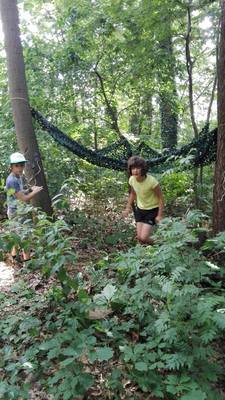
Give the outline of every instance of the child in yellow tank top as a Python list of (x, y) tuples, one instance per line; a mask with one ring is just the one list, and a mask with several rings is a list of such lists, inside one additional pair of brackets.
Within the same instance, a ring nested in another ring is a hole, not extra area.
[(147, 174), (148, 167), (144, 159), (137, 156), (133, 156), (128, 161), (128, 172), (130, 176), (129, 181), (131, 189), (126, 208), (123, 213), (124, 217), (128, 216), (132, 208), (132, 205), (136, 200), (137, 208), (135, 212), (136, 230), (136, 237), (138, 241), (144, 244), (153, 244), (153, 240), (149, 237), (153, 230), (153, 226), (162, 219), (164, 206), (163, 195), (158, 181), (152, 176)]

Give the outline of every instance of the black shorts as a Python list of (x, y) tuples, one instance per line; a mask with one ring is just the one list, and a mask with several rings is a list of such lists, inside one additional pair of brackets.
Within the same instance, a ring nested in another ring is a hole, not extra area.
[(141, 209), (137, 207), (134, 214), (136, 223), (139, 222), (145, 223), (153, 226), (156, 224), (155, 219), (158, 214), (159, 207), (155, 208), (149, 210)]

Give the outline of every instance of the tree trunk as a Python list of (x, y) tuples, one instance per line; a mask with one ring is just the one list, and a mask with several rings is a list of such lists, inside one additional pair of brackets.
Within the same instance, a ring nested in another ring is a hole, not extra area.
[(142, 115), (141, 117), (141, 113), (140, 96), (137, 100), (135, 109), (132, 113), (129, 122), (129, 131), (136, 136), (140, 136), (141, 132), (142, 123), (141, 121)]
[(142, 110), (143, 116), (142, 131), (145, 135), (150, 137), (152, 133), (153, 115), (153, 111), (152, 94), (149, 94), (145, 95), (142, 102), (143, 104), (142, 109), (143, 107), (143, 112)]
[[(173, 54), (172, 35), (169, 26), (166, 32), (166, 36), (160, 41), (160, 46), (161, 52), (164, 62), (164, 68), (160, 71), (158, 75), (160, 86), (160, 94), (159, 92), (160, 100), (161, 128), (161, 134), (162, 146), (163, 148), (172, 149), (177, 146), (178, 122), (177, 95), (176, 89), (175, 74), (175, 59)], [(169, 24), (169, 21), (166, 22)]]
[(162, 90), (161, 89), (160, 96), (160, 103), (161, 125), (161, 137), (162, 145), (163, 149), (172, 149), (176, 148), (177, 144), (177, 114), (175, 110), (174, 111), (175, 105), (174, 101), (173, 103), (173, 98), (174, 94), (170, 95)]
[(40, 154), (32, 123), (32, 118), (29, 103), (28, 92), (26, 83), (25, 70), (19, 27), (19, 20), (17, 4), (16, 0), (0, 0), (0, 9), (3, 27), (6, 53), (9, 87), (9, 92), (12, 108), (18, 146), (20, 150), (29, 161), (25, 170), (28, 181), (31, 185), (43, 186), (43, 191), (32, 199), (33, 205), (39, 207), (48, 214), (52, 214), (51, 202), (42, 165)]
[[(185, 43), (186, 59), (186, 65), (188, 76), (188, 81), (189, 101), (190, 113), (191, 117), (191, 121), (194, 133), (195, 139), (198, 139), (199, 133), (198, 134), (198, 129), (195, 117), (195, 113), (193, 95), (193, 61), (191, 55), (190, 45), (191, 39), (192, 22), (191, 15), (191, 2), (190, 2), (188, 7), (187, 8), (187, 31), (185, 39), (186, 39)], [(200, 203), (199, 198), (199, 168), (195, 166), (194, 171), (193, 181), (194, 199), (195, 207), (198, 208)]]
[(195, 138), (198, 139), (198, 129), (195, 118), (195, 114), (193, 96), (193, 61), (191, 57), (190, 47), (191, 35), (192, 26), (191, 23), (191, 10), (189, 5), (187, 8), (187, 30), (185, 47), (186, 51), (186, 64), (188, 75), (188, 83), (189, 97), (189, 101), (191, 117), (192, 126), (194, 131)]
[(218, 127), (217, 150), (217, 158), (215, 168), (214, 182), (213, 205), (213, 230), (215, 234), (225, 230), (225, 0), (222, 0), (221, 5), (221, 30), (219, 50), (218, 65)]

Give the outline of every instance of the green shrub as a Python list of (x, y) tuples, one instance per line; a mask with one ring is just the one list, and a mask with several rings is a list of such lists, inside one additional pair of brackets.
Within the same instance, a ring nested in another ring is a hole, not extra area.
[[(137, 246), (124, 253), (117, 253), (110, 262), (108, 257), (87, 269), (88, 281), (85, 281), (81, 274), (73, 279), (64, 275), (66, 262), (71, 262), (68, 228), (63, 221), (50, 222), (40, 213), (32, 232), (40, 257), (31, 267), (40, 269), (46, 277), (56, 274), (62, 286), (52, 286), (46, 294), (37, 293), (20, 281), (7, 295), (1, 295), (0, 309), (3, 317), (0, 322), (1, 340), (1, 376), (0, 395), (7, 400), (29, 398), (29, 390), (33, 381), (40, 383), (46, 392), (52, 394), (54, 399), (69, 400), (84, 395), (91, 386), (95, 384), (95, 371), (105, 371), (104, 380), (101, 388), (104, 398), (129, 398), (129, 393), (123, 382), (128, 382), (136, 388), (132, 398), (143, 398), (152, 394), (158, 399), (177, 400), (218, 400), (222, 398), (214, 387), (222, 372), (222, 367), (218, 361), (215, 343), (222, 338), (225, 328), (224, 290), (223, 286), (224, 268), (216, 265), (194, 247), (197, 240), (193, 226), (196, 221), (200, 223), (203, 216), (195, 212), (187, 214), (187, 220), (165, 219), (157, 231), (158, 245), (146, 247)], [(225, 244), (224, 235), (220, 234), (204, 246), (223, 248)], [(73, 300), (69, 300), (68, 294), (73, 292)], [(88, 293), (87, 286), (91, 288), (91, 294)], [(215, 281), (215, 270), (218, 277)], [(32, 380), (27, 379), (31, 374)]]

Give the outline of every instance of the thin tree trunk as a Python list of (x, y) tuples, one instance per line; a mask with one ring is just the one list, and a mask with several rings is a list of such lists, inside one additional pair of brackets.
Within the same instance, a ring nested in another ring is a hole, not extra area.
[(111, 127), (116, 131), (120, 138), (121, 137), (122, 139), (122, 135), (119, 128), (118, 121), (117, 111), (116, 109), (111, 103), (108, 98), (105, 90), (104, 83), (103, 79), (99, 72), (95, 68), (95, 73), (99, 80), (102, 93), (104, 100), (106, 105), (107, 111), (111, 119)]
[(97, 120), (98, 111), (97, 98), (97, 78), (95, 78), (95, 86), (94, 103), (94, 135), (94, 148), (97, 152), (98, 148), (98, 137)]
[(166, 21), (169, 26), (166, 31), (164, 38), (160, 40), (160, 49), (162, 53), (164, 61), (164, 69), (158, 73), (158, 77), (160, 85), (160, 90), (159, 94), (160, 100), (161, 132), (161, 139), (163, 148), (171, 149), (176, 148), (177, 144), (178, 126), (178, 119), (177, 96), (175, 76), (175, 59), (173, 54), (172, 33), (170, 27), (170, 21)]
[[(212, 107), (212, 106), (214, 99), (217, 84), (218, 76), (218, 71), (216, 71), (213, 83), (213, 85), (210, 100), (208, 108), (206, 120), (206, 124), (209, 124)], [(219, 45), (220, 31), (220, 27), (221, 21), (219, 20), (217, 31), (216, 44), (216, 62), (218, 66), (218, 51)]]
[(220, 41), (218, 63), (218, 127), (217, 150), (217, 157), (215, 167), (214, 183), (213, 202), (213, 228), (214, 234), (225, 230), (225, 72), (224, 74), (225, 68), (225, 0), (221, 0), (221, 28)]
[(209, 104), (207, 112), (206, 123), (207, 124), (209, 124), (211, 112), (212, 110), (212, 106), (214, 99), (215, 93), (217, 82), (217, 73), (214, 78), (213, 86), (212, 90)]
[(191, 117), (192, 126), (194, 131), (195, 137), (196, 138), (198, 138), (198, 130), (197, 125), (195, 119), (194, 105), (193, 96), (193, 77), (192, 79), (193, 62), (191, 57), (190, 48), (190, 36), (192, 27), (191, 26), (191, 14), (190, 7), (188, 7), (187, 10), (187, 24), (186, 45), (186, 65), (188, 74), (188, 78), (189, 86), (188, 84), (189, 92), (189, 102)]
[(137, 103), (135, 109), (132, 113), (129, 122), (129, 131), (133, 134), (137, 136), (140, 136), (141, 132), (141, 110), (140, 112), (141, 106), (141, 102), (140, 95), (136, 103)]
[(144, 96), (143, 102), (143, 106), (144, 122), (142, 129), (143, 133), (149, 136), (151, 136), (152, 132), (153, 116), (153, 109), (152, 98), (152, 94), (148, 94)]
[(9, 93), (12, 106), (13, 116), (16, 132), (16, 136), (19, 149), (29, 161), (26, 168), (26, 174), (29, 182), (33, 185), (43, 186), (44, 190), (33, 199), (33, 204), (49, 214), (52, 214), (51, 202), (42, 165), (40, 154), (32, 123), (32, 118), (29, 104), (28, 93), (26, 82), (24, 61), (20, 37), (18, 9), (16, 0), (0, 0), (0, 9), (3, 26), (5, 46), (7, 59), (7, 64), (9, 87)]
[[(188, 76), (188, 80), (189, 100), (189, 104), (191, 117), (191, 121), (194, 133), (195, 138), (197, 139), (199, 135), (198, 130), (198, 129), (195, 118), (194, 102), (193, 95), (193, 78), (192, 74), (193, 70), (193, 61), (191, 57), (190, 47), (191, 33), (192, 26), (191, 25), (191, 10), (190, 8), (191, 2), (190, 0), (190, 4), (187, 8), (187, 28), (185, 48), (186, 54), (186, 65)], [(193, 185), (194, 193), (194, 197), (195, 207), (198, 208), (199, 206), (199, 195), (198, 190), (199, 176), (199, 172), (198, 168), (194, 168)]]
[[(212, 90), (209, 104), (207, 112), (206, 123), (207, 130), (209, 128), (210, 118), (212, 107), (212, 106), (214, 99), (217, 82), (217, 74), (216, 74), (214, 79), (213, 86)], [(200, 167), (199, 181), (200, 187), (200, 194), (201, 200), (203, 197), (203, 183), (204, 167), (202, 164)]]

